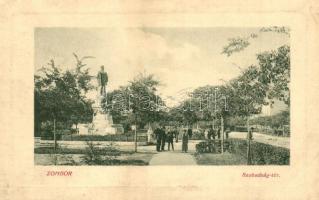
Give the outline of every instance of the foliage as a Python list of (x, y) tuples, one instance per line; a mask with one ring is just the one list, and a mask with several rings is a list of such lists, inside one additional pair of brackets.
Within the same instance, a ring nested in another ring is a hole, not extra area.
[[(259, 62), (259, 66), (250, 66), (246, 69), (242, 71), (241, 75), (231, 80), (224, 85), (216, 86), (206, 86), (197, 88), (180, 104), (169, 111), (169, 120), (191, 124), (201, 120), (209, 121), (213, 119), (217, 121), (220, 117), (224, 117), (226, 126), (246, 126), (248, 117), (261, 112), (263, 106), (271, 104), (274, 99), (279, 99), (289, 105), (290, 99), (289, 87), (290, 77), (290, 53), (289, 46), (282, 46), (276, 50), (269, 52), (264, 52), (257, 55), (257, 59)], [(273, 121), (272, 126), (278, 127), (279, 124), (287, 124), (288, 117), (278, 116), (271, 119), (266, 119)]]
[(206, 152), (207, 146), (206, 142), (201, 142), (195, 145), (196, 153), (202, 153)]
[(185, 100), (184, 103), (182, 103), (178, 106), (174, 108), (171, 109), (168, 114), (168, 119), (171, 121), (176, 121), (178, 125), (187, 125), (195, 123), (198, 119), (198, 117), (196, 111), (196, 110), (184, 107), (187, 104), (189, 104), (190, 100)]
[[(41, 139), (44, 140), (52, 140), (54, 139), (53, 128), (53, 122), (49, 121), (47, 121), (42, 123), (41, 124)], [(56, 131), (56, 140), (60, 140), (61, 138), (61, 131), (59, 130), (63, 129), (64, 127), (59, 123), (56, 124), (56, 129), (57, 129), (60, 131)]]
[(255, 66), (251, 66), (242, 72), (243, 73), (238, 77), (230, 81), (228, 88), (228, 99), (227, 103), (229, 108), (229, 114), (232, 114), (234, 116), (248, 116), (252, 114), (257, 114), (261, 112), (262, 105), (266, 104), (265, 100), (266, 92), (266, 87), (262, 83), (258, 81), (259, 73), (259, 69)]
[(231, 38), (229, 39), (229, 43), (228, 45), (224, 47), (222, 53), (227, 55), (228, 56), (232, 55), (234, 52), (238, 52), (243, 50), (244, 49), (249, 46), (249, 37), (247, 38), (242, 38), (239, 37), (235, 38)]
[(51, 121), (55, 118), (57, 122), (62, 122), (69, 125), (69, 126), (74, 123), (77, 124), (81, 122), (86, 122), (91, 120), (93, 112), (92, 107), (92, 102), (87, 99), (85, 95), (87, 91), (93, 88), (90, 82), (90, 77), (88, 73), (88, 69), (82, 69), (86, 65), (82, 63), (82, 60), (78, 60), (74, 70), (67, 70), (64, 72), (59, 69), (55, 64), (54, 59), (49, 62), (47, 67), (42, 68), (35, 77), (35, 104), (36, 108), (35, 109), (38, 113), (42, 122)]
[[(258, 81), (259, 73), (258, 67), (250, 66), (238, 77), (232, 80), (228, 84), (219, 86), (210, 86), (200, 87), (194, 90), (191, 96), (182, 103), (170, 111), (170, 116), (175, 116), (175, 121), (185, 121), (191, 123), (201, 120), (219, 119), (220, 117), (241, 116), (248, 116), (252, 114), (260, 113), (262, 105), (266, 104), (265, 100), (266, 92), (266, 87)], [(191, 105), (191, 107), (185, 107), (185, 105)]]
[(197, 131), (193, 131), (192, 138), (190, 139), (195, 140), (201, 140), (205, 139), (205, 135), (203, 131), (201, 130)]
[[(227, 126), (233, 129), (234, 127), (239, 126), (246, 126), (247, 124), (246, 120), (244, 118), (237, 116), (232, 116), (228, 118), (226, 125)], [(247, 131), (247, 128), (245, 128), (245, 131)]]
[(86, 142), (87, 146), (85, 152), (85, 153), (82, 157), (83, 160), (86, 164), (91, 165), (95, 165), (104, 164), (111, 165), (115, 163), (116, 163), (116, 157), (121, 155), (121, 152), (119, 151), (117, 146), (112, 142), (111, 143), (106, 145), (106, 147), (102, 148), (98, 148), (99, 144), (96, 144), (92, 141), (91, 140), (87, 140)]
[[(88, 153), (88, 148), (84, 149), (79, 149), (59, 148), (55, 151), (53, 147), (45, 147), (35, 148), (34, 151), (35, 154), (46, 154), (53, 158), (52, 162), (56, 165), (80, 165), (84, 164), (97, 165), (147, 165), (151, 158), (154, 153), (140, 153), (136, 154), (130, 151), (124, 152), (126, 151), (119, 151), (117, 146), (113, 144), (110, 145), (104, 149), (103, 148), (99, 149), (97, 144), (93, 144), (93, 149), (94, 154), (99, 156), (99, 159), (94, 161), (92, 153)], [(73, 154), (85, 154), (81, 157), (82, 159), (80, 162), (76, 162), (73, 158)], [(119, 156), (122, 156), (123, 154), (129, 156), (129, 158), (124, 160), (119, 159)]]
[[(206, 140), (197, 144), (196, 143), (195, 149), (196, 147), (196, 152), (197, 154), (206, 153), (221, 153), (221, 140)], [(229, 143), (226, 139), (224, 142), (224, 151), (227, 151), (229, 146)]]
[(288, 106), (290, 103), (290, 93), (289, 89), (290, 77), (290, 47), (286, 45), (279, 47), (276, 51), (266, 52), (256, 55), (259, 62), (260, 72), (258, 79), (258, 81), (267, 87), (267, 95), (268, 99), (273, 99), (275, 98), (285, 102)]
[(264, 116), (258, 117), (254, 119), (251, 120), (251, 124), (256, 124), (268, 127), (274, 128), (278, 128), (284, 125), (289, 125), (290, 123), (290, 112), (288, 109), (287, 111), (283, 111), (273, 116)]
[(180, 104), (173, 108), (169, 111), (168, 118), (173, 121), (179, 122), (179, 124), (190, 125), (202, 120), (208, 121), (214, 118), (220, 117), (224, 113), (225, 109), (225, 103), (224, 96), (221, 92), (217, 86), (206, 86), (202, 87), (196, 88), (193, 92), (189, 94), (187, 98), (180, 103)]
[(90, 165), (98, 164), (101, 163), (102, 159), (101, 154), (100, 156), (100, 151), (92, 141), (87, 140), (86, 143), (87, 145), (86, 150), (84, 156), (82, 156), (83, 161), (87, 164)]
[(198, 165), (224, 165), (222, 166), (229, 165), (236, 165), (236, 166), (240, 165), (244, 165), (248, 162), (243, 157), (235, 154), (226, 153), (222, 154), (217, 154), (207, 153), (205, 154), (195, 154), (195, 158)]
[(165, 105), (162, 99), (156, 94), (157, 88), (161, 83), (152, 75), (138, 74), (127, 86), (123, 86), (118, 89), (113, 91), (108, 94), (108, 105), (111, 105), (110, 110), (114, 120), (116, 123), (120, 123), (127, 127), (128, 125), (137, 123), (139, 127), (143, 127), (147, 124), (152, 122), (164, 120), (165, 118), (165, 110), (164, 112)]
[[(252, 163), (252, 164), (257, 165), (289, 165), (290, 159), (290, 153), (289, 149), (287, 149), (257, 142), (253, 141), (251, 141)], [(238, 139), (229, 139), (230, 145), (230, 152), (234, 154), (240, 155), (243, 157), (247, 157), (247, 142), (246, 140)]]
[[(258, 34), (256, 33), (252, 33), (248, 36), (244, 37), (240, 37), (232, 38), (228, 39), (228, 44), (225, 46), (223, 48), (222, 54), (226, 54), (228, 57), (232, 55), (234, 53), (242, 51), (247, 48), (250, 44), (252, 39), (254, 39), (258, 37)], [(286, 27), (283, 27), (274, 26), (270, 27), (262, 27), (259, 31), (259, 33), (271, 32), (283, 34), (287, 35), (289, 38), (290, 34), (290, 28)]]

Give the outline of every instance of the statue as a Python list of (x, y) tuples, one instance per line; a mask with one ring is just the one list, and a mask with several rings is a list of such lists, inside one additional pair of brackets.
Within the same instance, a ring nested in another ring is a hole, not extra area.
[(106, 72), (104, 72), (104, 67), (102, 64), (101, 69), (100, 71), (99, 71), (97, 76), (98, 84), (100, 88), (100, 95), (105, 96), (106, 96), (106, 86), (108, 81), (108, 77)]
[(102, 64), (101, 69), (97, 74), (97, 77), (98, 87), (96, 91), (97, 92), (96, 99), (92, 107), (94, 112), (92, 122), (88, 128), (87, 126), (87, 131), (82, 131), (82, 134), (87, 135), (87, 134), (100, 135), (120, 134), (124, 133), (123, 125), (119, 124), (113, 124), (113, 119), (111, 114), (112, 113), (108, 111), (107, 98), (106, 88), (108, 81), (108, 76), (106, 72), (104, 71), (104, 67)]

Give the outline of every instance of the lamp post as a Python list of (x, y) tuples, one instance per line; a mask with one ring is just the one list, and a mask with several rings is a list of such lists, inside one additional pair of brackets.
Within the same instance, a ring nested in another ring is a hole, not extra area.
[(134, 114), (135, 120), (135, 129), (134, 130), (135, 134), (134, 132), (135, 136), (134, 138), (135, 142), (135, 152), (137, 152), (137, 125), (136, 120), (137, 122), (136, 117)]

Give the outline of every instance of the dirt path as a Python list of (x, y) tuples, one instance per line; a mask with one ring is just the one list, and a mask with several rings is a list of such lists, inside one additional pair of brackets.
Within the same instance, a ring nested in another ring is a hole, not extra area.
[(180, 152), (161, 152), (155, 155), (154, 155), (149, 164), (150, 165), (196, 165), (196, 162), (192, 155), (188, 153), (183, 153), (179, 151)]

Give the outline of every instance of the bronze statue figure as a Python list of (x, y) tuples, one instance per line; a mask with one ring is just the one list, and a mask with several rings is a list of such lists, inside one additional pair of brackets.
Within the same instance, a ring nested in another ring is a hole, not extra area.
[(104, 72), (104, 67), (102, 64), (101, 69), (100, 71), (99, 71), (97, 76), (98, 84), (100, 88), (100, 95), (106, 96), (106, 87), (108, 80), (108, 76), (106, 72)]

